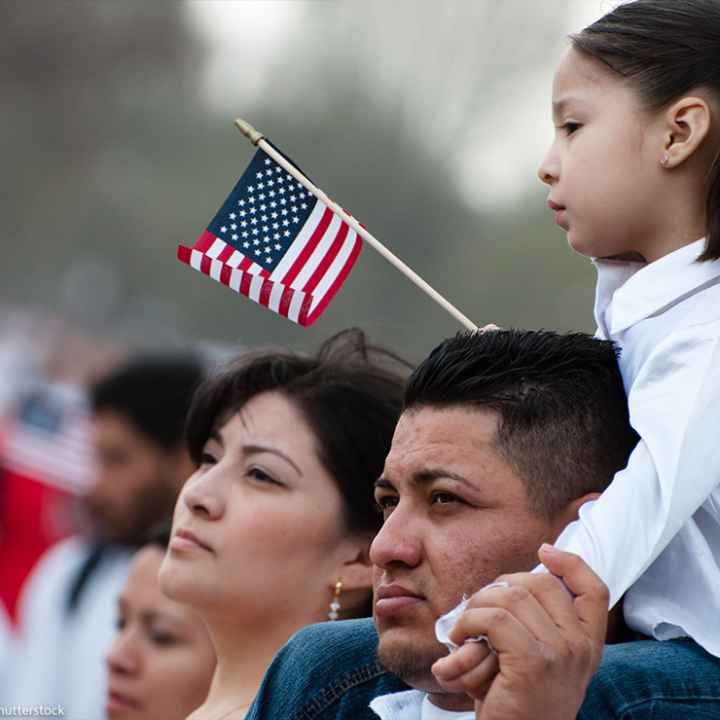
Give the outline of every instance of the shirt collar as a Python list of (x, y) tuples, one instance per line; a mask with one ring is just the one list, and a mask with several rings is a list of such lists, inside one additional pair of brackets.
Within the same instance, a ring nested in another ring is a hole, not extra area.
[(607, 328), (612, 335), (622, 332), (642, 320), (659, 313), (705, 286), (720, 280), (720, 260), (697, 262), (706, 242), (703, 238), (680, 248), (652, 263), (643, 263), (613, 260), (594, 260), (598, 273), (595, 311), (597, 323), (602, 327), (605, 310), (612, 301), (611, 327)]
[(370, 702), (370, 708), (383, 720), (420, 720), (422, 711), (422, 704), (426, 693), (416, 690), (407, 690), (409, 691), (397, 692), (376, 697)]

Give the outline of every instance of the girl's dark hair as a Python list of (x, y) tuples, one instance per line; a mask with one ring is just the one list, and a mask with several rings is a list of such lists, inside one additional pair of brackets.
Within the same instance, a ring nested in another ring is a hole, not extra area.
[[(720, 93), (720, 2), (716, 0), (636, 0), (621, 5), (571, 38), (574, 49), (601, 61), (613, 71), (626, 78), (637, 91), (648, 109), (659, 109), (691, 90), (704, 87)], [(720, 259), (720, 147), (710, 173), (710, 187), (706, 205), (707, 221), (707, 244), (699, 261)]]
[(335, 481), (343, 499), (346, 524), (350, 531), (376, 531), (383, 520), (376, 510), (373, 495), (374, 483), (381, 473), (401, 409), (406, 378), (412, 368), (404, 360), (384, 349), (370, 345), (363, 331), (352, 329), (337, 334), (322, 344), (316, 355), (308, 357), (285, 350), (252, 352), (242, 356), (216, 376), (208, 379), (197, 390), (189, 412), (186, 435), (191, 456), (197, 463), (210, 436), (254, 397), (265, 392), (279, 392), (299, 408), (316, 436), (318, 457)]

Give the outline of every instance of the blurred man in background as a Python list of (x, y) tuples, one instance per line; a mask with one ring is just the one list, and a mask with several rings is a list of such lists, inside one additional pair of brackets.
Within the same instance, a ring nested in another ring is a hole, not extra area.
[(89, 391), (98, 468), (98, 478), (83, 500), (94, 527), (88, 537), (75, 536), (58, 544), (44, 555), (28, 580), (21, 597), (19, 613), (19, 643), (10, 698), (2, 698), (2, 703), (61, 705), (67, 717), (102, 720), (106, 690), (104, 656), (113, 634), (117, 596), (124, 582), (131, 554), (151, 527), (171, 516), (177, 492), (194, 469), (184, 446), (184, 422), (193, 391), (202, 378), (202, 367), (194, 357), (170, 356), (136, 360), (103, 378)]

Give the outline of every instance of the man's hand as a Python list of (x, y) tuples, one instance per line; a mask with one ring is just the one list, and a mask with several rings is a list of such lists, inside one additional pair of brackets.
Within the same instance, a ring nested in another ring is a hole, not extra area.
[[(502, 576), (497, 581), (508, 585), (490, 587), (475, 594), (450, 634), (452, 640), (463, 647), (434, 664), (432, 670), (441, 685), (450, 692), (465, 692), (476, 700), (476, 719), (481, 720), (527, 720), (541, 717), (545, 720), (574, 720), (585, 696), (586, 688), (601, 659), (606, 632), (609, 595), (605, 585), (580, 557), (544, 545), (539, 552), (540, 560), (551, 573), (524, 573)], [(492, 652), (485, 643), (461, 643), (480, 634), (488, 637)]]

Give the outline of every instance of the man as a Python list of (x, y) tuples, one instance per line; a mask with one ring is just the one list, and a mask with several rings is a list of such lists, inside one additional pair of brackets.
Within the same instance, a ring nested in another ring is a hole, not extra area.
[(101, 380), (89, 391), (99, 476), (83, 501), (95, 528), (89, 538), (73, 537), (56, 545), (39, 562), (23, 592), (20, 613), (20, 650), (15, 666), (12, 698), (3, 698), (19, 705), (61, 705), (67, 717), (100, 720), (105, 717), (106, 689), (104, 655), (114, 632), (117, 595), (124, 583), (131, 554), (151, 527), (171, 516), (180, 487), (194, 469), (184, 444), (184, 423), (194, 389), (202, 379), (202, 369), (196, 358), (180, 356), (138, 358)]
[[(574, 600), (560, 581), (548, 574), (513, 574), (535, 567), (540, 545), (552, 542), (585, 502), (596, 497), (625, 463), (637, 439), (628, 422), (625, 397), (612, 345), (580, 334), (561, 336), (547, 332), (500, 331), (460, 335), (441, 344), (417, 369), (409, 381), (405, 404), (375, 497), (386, 519), (371, 548), (375, 590), (374, 620), (322, 625), (303, 630), (279, 653), (268, 672), (249, 718), (368, 720), (424, 720), (444, 718), (510, 718), (574, 718), (600, 654), (607, 616), (607, 597), (602, 584), (577, 557), (544, 553), (542, 559), (579, 596)], [(436, 662), (448, 654), (436, 638), (434, 622), (459, 601), (503, 575), (509, 584), (477, 593), (453, 639), (461, 642), (468, 634), (487, 635), (498, 654), (490, 653), (485, 643), (467, 643), (447, 661), (468, 654), (466, 670), (481, 669), (481, 678), (453, 688), (453, 671)], [(463, 690), (472, 689), (478, 705)]]

